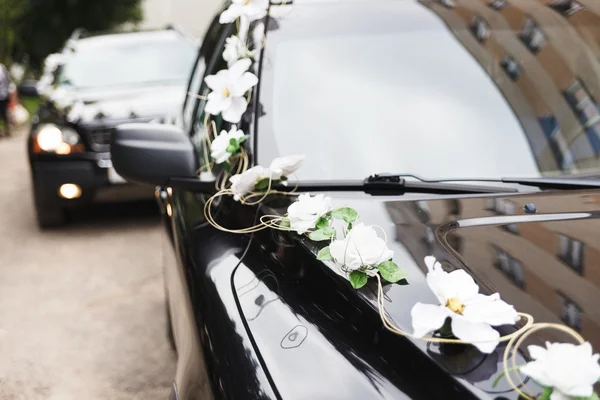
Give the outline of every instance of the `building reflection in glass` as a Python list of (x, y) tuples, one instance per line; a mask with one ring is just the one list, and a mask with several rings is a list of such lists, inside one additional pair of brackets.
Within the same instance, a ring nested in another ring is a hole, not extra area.
[(600, 109), (598, 105), (600, 94), (600, 3), (593, 0), (418, 0), (422, 4), (436, 14), (487, 73), (502, 93), (521, 123), (542, 174), (581, 173), (600, 167)]
[[(570, 193), (536, 196), (512, 196), (508, 198), (481, 198), (438, 200), (414, 203), (410, 202), (387, 202), (387, 209), (396, 226), (396, 239), (404, 244), (416, 260), (431, 254), (448, 258), (448, 252), (452, 253), (478, 276), (520, 311), (532, 314), (537, 321), (564, 323), (579, 332), (598, 349), (600, 348), (600, 310), (597, 305), (600, 294), (600, 226), (596, 218), (541, 222), (526, 222), (504, 225), (484, 225), (454, 229), (444, 237), (435, 231), (448, 222), (470, 218), (493, 217), (500, 215), (526, 215), (522, 208), (528, 203), (535, 203), (536, 207), (544, 213), (590, 212), (597, 211), (600, 200), (600, 194), (578, 195)], [(544, 340), (559, 340), (551, 335)]]

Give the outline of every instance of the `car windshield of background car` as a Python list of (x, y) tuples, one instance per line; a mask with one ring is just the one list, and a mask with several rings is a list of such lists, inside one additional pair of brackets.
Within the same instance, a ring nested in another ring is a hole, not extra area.
[(145, 84), (154, 82), (183, 81), (188, 80), (196, 54), (196, 49), (186, 40), (169, 38), (152, 40), (115, 42), (105, 46), (100, 44), (91, 46), (83, 45), (77, 48), (76, 52), (69, 57), (59, 73), (58, 83), (79, 88), (94, 88), (127, 85)]

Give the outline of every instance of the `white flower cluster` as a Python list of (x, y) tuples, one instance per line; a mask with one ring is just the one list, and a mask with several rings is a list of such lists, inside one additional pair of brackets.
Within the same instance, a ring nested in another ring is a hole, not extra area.
[[(308, 238), (314, 241), (331, 240), (330, 245), (320, 250), (317, 258), (324, 261), (331, 260), (342, 267), (343, 272), (347, 273), (353, 287), (360, 288), (366, 284), (369, 276), (380, 274), (387, 282), (396, 282), (407, 277), (392, 260), (394, 253), (388, 247), (385, 240), (379, 237), (375, 228), (361, 223), (356, 223), (358, 219), (358, 213), (353, 209), (346, 207), (332, 209), (332, 199), (322, 194), (315, 195), (303, 194), (298, 197), (297, 201), (290, 205), (287, 211), (287, 220), (291, 229), (299, 234), (309, 233)], [(338, 231), (332, 226), (332, 222), (337, 219), (345, 221), (346, 226), (344, 238), (337, 238)]]
[[(433, 256), (425, 257), (425, 263), (428, 269), (427, 280), (428, 285), (439, 301), (439, 305), (416, 303), (411, 312), (414, 336), (421, 337), (441, 329), (449, 320), (452, 335), (466, 342), (471, 343), (483, 353), (492, 353), (498, 346), (500, 335), (492, 326), (513, 325), (520, 319), (514, 307), (501, 300), (498, 293), (487, 296), (479, 293), (479, 288), (471, 276), (464, 270), (458, 270), (448, 273), (443, 270), (441, 265)], [(600, 366), (598, 362), (600, 355), (593, 353), (591, 345), (587, 342), (580, 345), (565, 343), (548, 343), (545, 348), (533, 345), (528, 347), (532, 361), (518, 368), (521, 373), (528, 376), (545, 388), (546, 399), (554, 400), (587, 399), (594, 399), (593, 385), (600, 380)]]
[(417, 303), (411, 311), (412, 321), (415, 336), (422, 337), (443, 327), (447, 319), (450, 318), (452, 332), (457, 338), (471, 343), (484, 353), (492, 353), (497, 346), (500, 335), (492, 326), (513, 325), (520, 319), (514, 307), (501, 300), (498, 293), (488, 296), (479, 293), (479, 287), (468, 273), (463, 270), (456, 270), (448, 273), (443, 270), (441, 265), (433, 256), (425, 257), (425, 262), (428, 269), (427, 282), (430, 288), (439, 300), (440, 305)]
[(257, 184), (262, 181), (269, 180), (273, 183), (283, 180), (296, 171), (303, 163), (305, 155), (293, 155), (274, 159), (269, 167), (255, 166), (240, 174), (230, 177), (231, 189), (234, 195), (234, 200), (239, 200), (246, 195), (254, 191)]
[(248, 105), (246, 97), (247, 92), (258, 83), (258, 78), (252, 73), (248, 71), (252, 63), (252, 59), (257, 51), (250, 51), (246, 42), (247, 32), (250, 22), (261, 18), (266, 15), (269, 5), (269, 0), (233, 0), (232, 4), (220, 16), (220, 24), (231, 23), (240, 18), (240, 32), (226, 39), (226, 44), (223, 56), (228, 65), (228, 69), (219, 71), (214, 75), (207, 76), (204, 81), (211, 90), (208, 96), (208, 101), (205, 108), (207, 113), (214, 115), (221, 114), (225, 121), (236, 124), (240, 122), (242, 116), (246, 110)]
[(47, 56), (44, 62), (44, 66), (43, 73), (37, 85), (37, 90), (40, 95), (49, 95), (51, 90), (54, 79), (54, 73), (58, 67), (62, 64), (64, 60), (64, 56), (59, 53), (55, 53)]
[(246, 137), (242, 130), (237, 129), (234, 125), (229, 132), (224, 130), (211, 142), (211, 156), (218, 165), (228, 161), (237, 148), (232, 148), (232, 140), (239, 145)]

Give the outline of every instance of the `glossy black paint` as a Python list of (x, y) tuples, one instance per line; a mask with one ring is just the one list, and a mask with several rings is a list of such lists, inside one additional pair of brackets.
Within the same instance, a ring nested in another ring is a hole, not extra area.
[[(518, 399), (517, 395), (502, 379), (496, 388), (491, 385), (501, 371), (502, 344), (490, 356), (481, 353), (471, 346), (441, 346), (394, 335), (383, 328), (377, 309), (375, 286), (371, 283), (357, 292), (333, 265), (315, 260), (320, 246), (293, 233), (267, 230), (244, 236), (215, 230), (204, 218), (203, 207), (210, 194), (165, 187), (156, 192), (163, 213), (164, 231), (165, 278), (178, 354), (175, 390), (179, 399)], [(597, 351), (600, 347), (600, 315), (596, 312), (600, 294), (600, 231), (597, 219), (600, 214), (600, 190), (510, 193), (512, 186), (504, 194), (446, 195), (416, 193), (375, 197), (362, 193), (328, 192), (337, 207), (347, 205), (358, 210), (364, 222), (380, 226), (386, 234), (396, 262), (408, 273), (408, 283), (384, 286), (386, 312), (402, 330), (411, 331), (410, 311), (415, 302), (436, 303), (425, 281), (424, 256), (435, 255), (447, 270), (464, 269), (477, 281), (484, 293), (499, 292), (503, 299), (540, 321), (562, 322), (581, 332)], [(245, 206), (224, 197), (213, 210), (220, 225), (233, 229), (253, 225), (262, 214), (283, 214), (291, 201), (288, 197), (271, 199), (260, 206)], [(245, 131), (254, 135), (247, 150), (254, 156), (259, 134), (255, 119), (260, 113), (260, 94), (255, 91), (253, 109), (241, 123)], [(532, 343), (562, 339), (556, 335), (544, 333)], [(202, 103), (197, 100), (192, 119), (200, 119)], [(193, 121), (181, 121), (194, 136)], [(509, 333), (515, 328), (502, 326), (501, 333)], [(219, 46), (207, 56), (221, 55)], [(519, 362), (523, 362), (527, 354), (519, 354)]]
[[(333, 267), (315, 260), (318, 247), (295, 234), (268, 230), (248, 236), (223, 233), (202, 222), (200, 210), (204, 197), (176, 191), (170, 199), (173, 206), (172, 217), (167, 219), (173, 230), (181, 256), (188, 280), (184, 287), (170, 287), (169, 297), (188, 291), (192, 306), (186, 310), (195, 317), (202, 350), (202, 360), (215, 398), (440, 398), (459, 399), (501, 396), (517, 399), (502, 381), (495, 390), (490, 385), (501, 369), (502, 344), (493, 355), (485, 356), (469, 346), (443, 347), (394, 335), (383, 329), (376, 307), (375, 289), (372, 284), (357, 292)], [(399, 326), (410, 332), (410, 310), (416, 301), (435, 302), (424, 280), (425, 268), (423, 257), (432, 253), (449, 269), (464, 268), (476, 279), (485, 293), (499, 291), (506, 300), (540, 320), (559, 322), (562, 315), (544, 297), (556, 292), (575, 294), (583, 288), (591, 303), (598, 300), (599, 291), (594, 282), (600, 271), (591, 260), (587, 279), (573, 274), (567, 265), (555, 261), (563, 280), (541, 274), (536, 285), (557, 285), (549, 290), (528, 292), (520, 288), (496, 265), (486, 260), (492, 247), (509, 248), (512, 253), (540, 254), (524, 266), (528, 274), (543, 271), (545, 257), (553, 257), (534, 241), (570, 226), (572, 233), (594, 247), (595, 234), (587, 230), (597, 225), (599, 191), (589, 192), (540, 194), (419, 200), (397, 197), (375, 198), (366, 195), (349, 197), (333, 194), (336, 204), (347, 204), (359, 210), (363, 219), (382, 227), (388, 235), (396, 260), (409, 274), (409, 285), (386, 285), (386, 310)], [(244, 207), (228, 199), (221, 204), (219, 222), (231, 228), (249, 225), (262, 213), (284, 212), (286, 200), (268, 207)], [(485, 208), (490, 200), (543, 205), (543, 214), (532, 215), (498, 216)], [(600, 340), (591, 321), (583, 334), (597, 347)], [(517, 236), (506, 229), (515, 224), (527, 237)], [(180, 304), (173, 304), (172, 312), (181, 312)], [(431, 230), (435, 233), (433, 239), (426, 233)]]

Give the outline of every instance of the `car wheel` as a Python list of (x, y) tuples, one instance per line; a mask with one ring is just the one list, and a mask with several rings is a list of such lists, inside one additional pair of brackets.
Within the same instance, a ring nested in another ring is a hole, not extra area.
[(66, 213), (64, 209), (57, 207), (51, 207), (40, 205), (36, 205), (36, 211), (38, 224), (42, 229), (49, 228), (58, 227), (64, 225), (66, 222)]
[(172, 324), (170, 311), (168, 301), (165, 301), (166, 317), (167, 339), (171, 348), (173, 351), (177, 351)]

